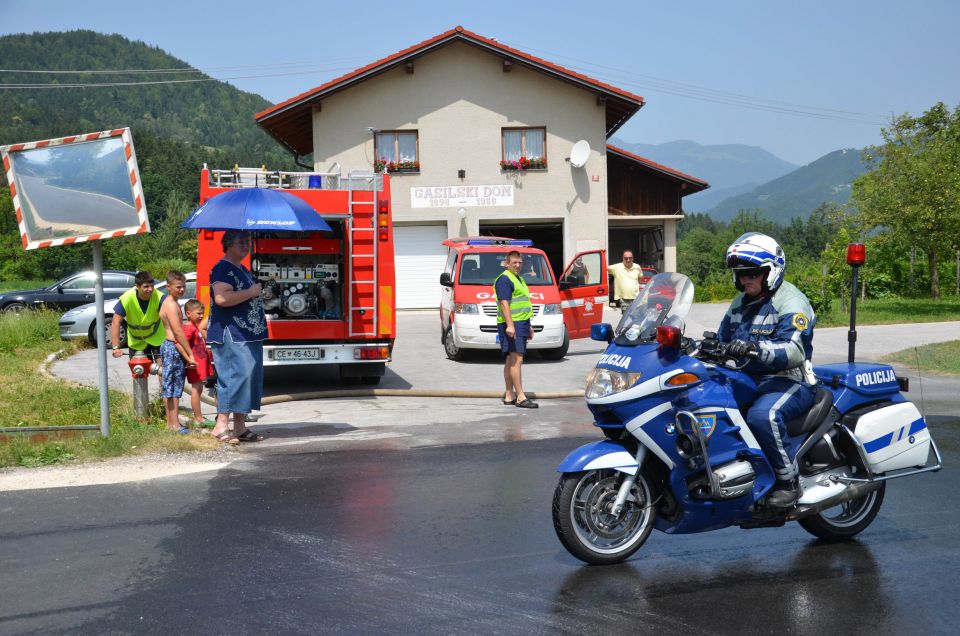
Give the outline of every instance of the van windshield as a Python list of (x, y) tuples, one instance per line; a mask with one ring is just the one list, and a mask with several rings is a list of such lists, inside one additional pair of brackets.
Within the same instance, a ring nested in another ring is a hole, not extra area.
[[(493, 285), (494, 281), (505, 268), (503, 263), (510, 250), (499, 252), (467, 253), (462, 255), (458, 282), (462, 284), (475, 285)], [(552, 274), (545, 258), (542, 254), (522, 254), (523, 262), (521, 268), (520, 275), (528, 286), (537, 285), (553, 285)]]

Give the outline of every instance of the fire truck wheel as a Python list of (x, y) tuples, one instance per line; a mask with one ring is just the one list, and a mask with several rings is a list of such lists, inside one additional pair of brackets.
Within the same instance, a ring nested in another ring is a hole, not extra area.
[(445, 331), (443, 343), (446, 355), (449, 359), (456, 361), (462, 361), (466, 356), (465, 351), (461, 348), (457, 346), (452, 330), (452, 326)]

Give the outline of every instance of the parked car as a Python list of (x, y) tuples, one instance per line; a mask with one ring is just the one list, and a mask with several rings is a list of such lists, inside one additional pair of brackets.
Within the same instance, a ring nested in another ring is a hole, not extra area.
[[(19, 312), (29, 309), (38, 309), (45, 308), (65, 310), (89, 303), (94, 300), (95, 273), (87, 271), (69, 276), (45, 288), (31, 290), (8, 292), (0, 294), (0, 311), (11, 312)], [(108, 270), (103, 273), (104, 292), (105, 297), (114, 299), (134, 285), (135, 272)]]
[[(89, 303), (66, 312), (60, 319), (59, 324), (60, 337), (64, 340), (86, 338), (91, 344), (96, 345), (97, 341), (96, 318), (96, 303)], [(111, 323), (117, 301), (116, 297), (104, 302), (103, 311), (105, 318), (106, 342), (108, 348), (112, 347)], [(185, 295), (180, 300), (181, 310), (187, 301), (196, 297), (196, 272), (186, 273), (187, 282)], [(125, 324), (121, 323), (119, 346), (126, 347), (126, 333)], [(166, 286), (165, 282), (156, 284), (156, 288), (163, 294)], [(132, 278), (131, 282), (123, 292), (133, 286)]]

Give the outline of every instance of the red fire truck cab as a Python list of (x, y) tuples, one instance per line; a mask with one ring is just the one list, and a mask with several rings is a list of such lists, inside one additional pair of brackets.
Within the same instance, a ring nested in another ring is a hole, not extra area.
[[(201, 173), (200, 204), (227, 190), (246, 187), (280, 188), (308, 202), (332, 227), (332, 232), (254, 232), (250, 256), (244, 262), (263, 287), (262, 299), (268, 326), (268, 338), (264, 343), (264, 366), (336, 364), (342, 381), (378, 384), (391, 355), (396, 333), (394, 255), (389, 176), (371, 172), (333, 173), (295, 173), (246, 168), (210, 170), (205, 165)], [(198, 297), (209, 307), (210, 297), (209, 272), (222, 255), (221, 231), (201, 230), (198, 237), (197, 274)]]
[(531, 324), (534, 334), (527, 347), (538, 350), (546, 359), (561, 359), (566, 355), (570, 340), (589, 337), (591, 324), (602, 321), (602, 311), (608, 297), (605, 251), (597, 250), (578, 253), (565, 269), (557, 282), (545, 252), (535, 247), (531, 240), (487, 236), (453, 237), (441, 243), (448, 247), (448, 260), (440, 278), (441, 292), (440, 308), (441, 338), (447, 357), (453, 360), (463, 360), (467, 349), (500, 349), (497, 321), (497, 303), (493, 287), (494, 281), (503, 270), (506, 257), (512, 251), (519, 252), (523, 261), (520, 274), (529, 287), (533, 313)]

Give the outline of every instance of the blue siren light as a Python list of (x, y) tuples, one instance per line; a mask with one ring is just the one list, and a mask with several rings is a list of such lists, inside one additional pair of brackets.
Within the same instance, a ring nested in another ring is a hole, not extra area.
[(533, 245), (533, 241), (528, 239), (472, 239), (467, 241), (467, 245), (507, 245), (528, 246), (528, 247)]

